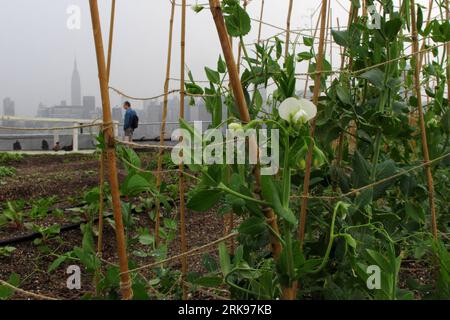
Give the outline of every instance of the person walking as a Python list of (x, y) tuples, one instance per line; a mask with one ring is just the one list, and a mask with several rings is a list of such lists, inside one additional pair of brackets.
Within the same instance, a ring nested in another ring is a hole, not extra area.
[(129, 101), (125, 101), (123, 105), (124, 111), (125, 109), (124, 123), (125, 141), (129, 142), (133, 142), (132, 141), (134, 130), (138, 127), (138, 123), (139, 119), (135, 110), (131, 108), (131, 105)]

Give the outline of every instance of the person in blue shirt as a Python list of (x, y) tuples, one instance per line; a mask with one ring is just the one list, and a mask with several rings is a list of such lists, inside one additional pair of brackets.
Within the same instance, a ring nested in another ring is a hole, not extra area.
[(133, 126), (133, 119), (137, 116), (135, 110), (132, 109), (129, 101), (125, 101), (123, 105), (123, 107), (125, 111), (124, 123), (125, 141), (132, 142), (132, 139), (135, 128)]

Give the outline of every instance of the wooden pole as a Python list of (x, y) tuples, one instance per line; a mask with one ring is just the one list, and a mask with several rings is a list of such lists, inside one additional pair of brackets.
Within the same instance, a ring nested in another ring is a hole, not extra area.
[(110, 22), (109, 41), (108, 47), (107, 66), (107, 73), (108, 85), (109, 83), (110, 75), (111, 63), (112, 53), (113, 35), (114, 31), (115, 15), (116, 0), (112, 0), (111, 14), (110, 18)]
[[(416, 62), (415, 65), (414, 75), (415, 79), (414, 84), (417, 101), (417, 105), (419, 114), (419, 122), (421, 133), (422, 150), (423, 152), (424, 162), (430, 162), (429, 153), (423, 109), (422, 103), (421, 88), (420, 77), (421, 65), (419, 64), (421, 60), (421, 56), (419, 52), (418, 35), (416, 20), (415, 0), (411, 0), (410, 4), (411, 10), (411, 17), (412, 39), (413, 43), (412, 50), (413, 55)], [(429, 164), (425, 166), (425, 172), (427, 180), (429, 198), (429, 202), (431, 214), (432, 233), (435, 240), (437, 240), (438, 236), (436, 212), (434, 197), (434, 190), (433, 179), (430, 166)]]
[[(161, 173), (162, 169), (162, 160), (164, 151), (166, 123), (167, 119), (168, 99), (169, 86), (170, 82), (171, 63), (172, 51), (173, 29), (175, 10), (175, 1), (171, 1), (171, 11), (169, 25), (169, 35), (167, 56), (166, 69), (165, 81), (164, 86), (163, 110), (162, 115), (162, 121), (160, 129), (160, 147), (158, 152), (157, 169), (156, 186), (159, 193), (163, 175)], [(155, 244), (157, 248), (159, 244), (160, 213), (160, 201), (156, 201), (155, 233)]]
[[(322, 0), (320, 31), (318, 52), (317, 59), (316, 75), (314, 84), (313, 103), (317, 106), (321, 90), (321, 72), (323, 68), (324, 52), (324, 46), (327, 11), (327, 0)], [(300, 211), (299, 238), (301, 250), (303, 246), (306, 219), (309, 190), (313, 145), (311, 142), (309, 145), (306, 163), (306, 167), (304, 180), (303, 195)], [(311, 124), (310, 134), (313, 139), (314, 137), (316, 122), (314, 118)]]
[[(447, 42), (446, 46), (447, 56), (447, 103), (448, 103), (447, 107), (450, 108), (450, 42)], [(447, 21), (450, 21), (450, 9), (449, 0), (447, 0), (446, 3), (446, 13)]]
[(99, 78), (102, 101), (103, 119), (103, 123), (108, 125), (105, 129), (105, 141), (106, 141), (109, 177), (111, 188), (111, 193), (113, 205), (113, 211), (115, 223), (115, 228), (119, 261), (120, 274), (120, 286), (123, 299), (128, 300), (133, 296), (131, 279), (128, 270), (128, 260), (126, 250), (126, 244), (121, 209), (120, 195), (115, 152), (114, 130), (112, 124), (112, 119), (110, 105), (110, 101), (108, 89), (108, 83), (102, 36), (101, 30), (100, 19), (97, 0), (89, 0), (94, 39), (96, 52)]
[[(223, 53), (228, 70), (230, 82), (242, 122), (247, 123), (251, 121), (244, 94), (239, 77), (233, 54), (227, 32), (222, 11), (218, 0), (209, 0), (210, 8), (217, 30)], [(279, 234), (279, 229), (277, 220), (273, 210), (269, 207), (264, 207), (263, 210), (270, 226), (276, 234)], [(277, 237), (271, 236), (272, 253), (275, 259), (278, 259), (281, 252), (281, 245)], [(256, 192), (260, 198), (260, 172), (258, 168), (256, 168), (255, 173), (257, 189)]]
[[(329, 42), (330, 49), (329, 47), (330, 61), (331, 69), (334, 70), (333, 67), (333, 46), (332, 29), (332, 20), (333, 18), (332, 13), (332, 9), (329, 4), (329, 18), (328, 27), (330, 43)], [(330, 86), (332, 85), (333, 81), (333, 74), (330, 74)], [(331, 4), (331, 1), (330, 2)]]
[[(186, 27), (186, 0), (182, 0), (181, 29), (181, 41), (180, 74), (180, 111), (179, 118), (182, 119), (184, 118), (185, 90), (185, 49)], [(184, 254), (187, 250), (186, 234), (185, 217), (185, 184), (183, 171), (184, 167), (184, 163), (180, 163), (179, 168), (179, 184), (180, 204), (179, 208), (180, 218), (180, 229), (181, 251)], [(187, 272), (188, 272), (187, 257), (183, 256), (181, 260), (182, 268), (182, 276), (183, 298), (185, 301), (188, 297), (187, 290), (185, 283)]]
[(259, 20), (258, 34), (257, 43), (259, 44), (261, 41), (262, 25), (264, 10), (264, 0), (261, 0), (261, 6)]
[[(97, 247), (98, 255), (101, 259), (103, 247), (103, 229), (104, 221), (103, 217), (104, 207), (104, 173), (105, 153), (106, 152), (102, 151), (100, 156), (99, 175), (99, 211), (98, 234), (98, 240)], [(108, 45), (107, 68), (107, 73), (108, 87), (109, 85), (110, 74), (111, 64), (112, 50), (113, 38), (114, 27), (115, 15), (115, 6), (116, 0), (112, 0), (111, 14), (110, 19), (109, 44)], [(103, 130), (103, 125), (100, 129)]]
[(286, 34), (285, 53), (285, 58), (287, 57), (289, 53), (290, 37), (291, 17), (292, 15), (293, 4), (293, 0), (289, 0), (288, 15), (287, 14), (286, 27)]

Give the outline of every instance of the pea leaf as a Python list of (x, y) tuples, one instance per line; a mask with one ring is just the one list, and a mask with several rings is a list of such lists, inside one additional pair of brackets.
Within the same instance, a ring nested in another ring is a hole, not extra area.
[(304, 44), (305, 46), (309, 46), (309, 47), (313, 46), (313, 38), (304, 36), (303, 39)]
[(224, 2), (224, 6), (223, 11), (225, 13), (224, 17), (227, 29), (229, 35), (233, 37), (238, 37), (247, 35), (251, 29), (251, 21), (249, 16), (245, 10), (236, 2), (232, 1), (227, 1), (229, 2)]
[(219, 72), (213, 70), (207, 67), (205, 67), (205, 69), (206, 75), (209, 81), (215, 84), (219, 84), (220, 82), (220, 76)]
[(381, 89), (383, 88), (384, 78), (385, 75), (384, 72), (378, 69), (372, 69), (368, 71), (367, 71), (360, 75), (360, 78), (366, 79), (377, 88)]
[(204, 212), (208, 210), (214, 206), (218, 202), (223, 194), (215, 189), (196, 189), (193, 193), (187, 203), (187, 207), (195, 211)]

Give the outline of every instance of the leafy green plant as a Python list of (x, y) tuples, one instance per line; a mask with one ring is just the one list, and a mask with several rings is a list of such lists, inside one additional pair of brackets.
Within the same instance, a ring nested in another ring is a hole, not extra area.
[(16, 173), (16, 169), (12, 167), (2, 166), (0, 166), (0, 178), (2, 178), (10, 176), (14, 176)]
[(16, 162), (22, 159), (23, 157), (23, 155), (16, 153), (0, 152), (0, 164), (9, 164), (13, 162)]
[[(10, 286), (0, 284), (0, 300), (6, 300), (10, 298), (14, 295), (15, 292), (13, 288), (9, 287)], [(9, 284), (17, 288), (20, 284), (20, 276), (16, 273), (12, 273), (9, 278), (7, 282)]]
[(58, 224), (54, 224), (50, 226), (42, 226), (32, 223), (25, 223), (25, 227), (30, 230), (32, 231), (40, 234), (40, 237), (35, 239), (33, 242), (35, 245), (39, 246), (42, 251), (49, 251), (48, 245), (50, 241), (55, 240), (60, 240), (59, 234), (60, 234), (61, 229), (59, 225)]
[(7, 225), (12, 225), (16, 228), (20, 228), (23, 226), (23, 222), (25, 214), (24, 212), (25, 202), (23, 201), (7, 201), (6, 206), (0, 214), (0, 227)]
[(10, 257), (15, 250), (16, 250), (16, 248), (11, 246), (3, 246), (5, 247), (0, 247), (0, 258), (3, 258)]

